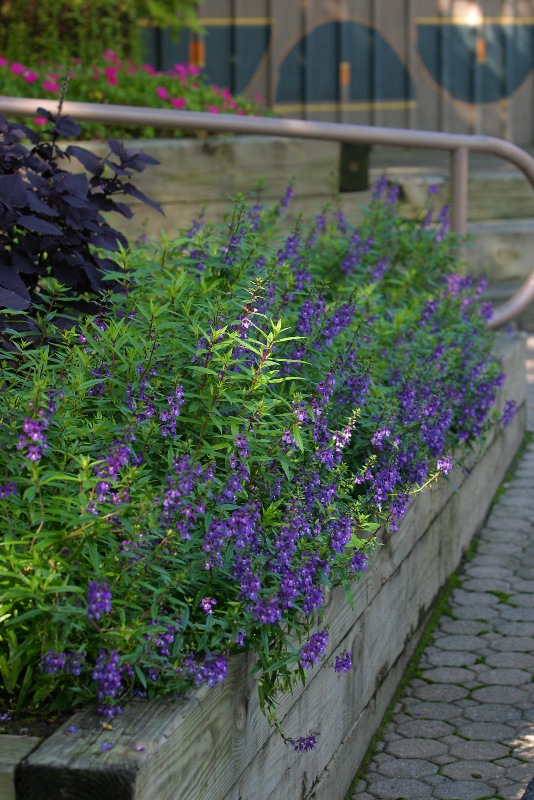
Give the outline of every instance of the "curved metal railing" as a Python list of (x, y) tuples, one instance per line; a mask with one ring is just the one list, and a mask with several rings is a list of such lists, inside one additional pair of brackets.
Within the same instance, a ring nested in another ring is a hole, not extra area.
[[(111, 124), (152, 126), (161, 129), (203, 130), (215, 133), (236, 133), (322, 140), (448, 151), (450, 155), (451, 211), (451, 227), (456, 233), (465, 234), (467, 229), (468, 185), (468, 161), (470, 152), (485, 153), (505, 159), (520, 169), (534, 188), (534, 158), (521, 148), (507, 141), (490, 136), (456, 134), (323, 122), (171, 110), (142, 107), (72, 102), (66, 101), (61, 112), (79, 121), (94, 121)], [(534, 270), (510, 299), (495, 309), (494, 314), (488, 324), (493, 328), (499, 327), (519, 315), (534, 299)], [(22, 116), (35, 116), (37, 106), (55, 113), (58, 102), (44, 99), (31, 99), (0, 96), (0, 113)]]

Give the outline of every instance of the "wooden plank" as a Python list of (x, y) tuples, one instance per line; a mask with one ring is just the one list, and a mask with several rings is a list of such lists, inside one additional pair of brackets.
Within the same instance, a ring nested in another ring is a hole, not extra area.
[(37, 737), (10, 735), (5, 734), (0, 736), (0, 800), (16, 800), (15, 779), (15, 772), (17, 765), (31, 753), (40, 743), (41, 739)]
[(441, 103), (440, 90), (435, 81), (430, 75), (422, 61), (418, 50), (420, 31), (418, 24), (419, 19), (433, 16), (436, 12), (436, 5), (435, 0), (412, 0), (411, 6), (413, 39), (413, 49), (412, 76), (415, 83), (417, 106), (412, 119), (412, 127), (427, 130), (440, 130), (440, 107)]
[[(259, 136), (231, 137), (233, 136), (201, 139), (170, 139), (138, 140), (134, 143), (161, 163), (134, 177), (136, 186), (162, 205), (182, 200), (187, 186), (187, 203), (195, 210), (211, 202), (227, 202), (229, 197), (255, 191), (260, 180), (265, 183), (265, 197), (277, 198), (283, 193), (291, 176), (295, 176), (297, 183), (296, 189), (300, 197), (332, 195), (337, 192), (339, 180), (339, 144), (331, 142)], [(99, 142), (86, 142), (83, 146), (99, 155), (107, 154), (107, 144)]]

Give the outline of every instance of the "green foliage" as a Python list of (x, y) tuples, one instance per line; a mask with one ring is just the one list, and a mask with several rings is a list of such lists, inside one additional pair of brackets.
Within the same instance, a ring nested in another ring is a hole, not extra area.
[[(13, 330), (14, 351), (4, 354), (0, 391), (0, 508), (6, 528), (0, 547), (0, 667), (4, 675), (3, 702), (60, 709), (96, 698), (102, 713), (110, 715), (135, 691), (151, 697), (185, 691), (189, 683), (214, 685), (225, 677), (228, 657), (246, 647), (255, 652), (261, 706), (275, 725), (278, 693), (290, 691), (328, 651), (328, 630), (321, 618), (325, 592), (341, 584), (347, 590), (366, 566), (381, 528), (395, 530), (413, 492), (451, 467), (452, 462), (489, 427), (491, 406), (502, 377), (489, 355), (491, 340), (473, 281), (456, 274), (445, 212), (434, 227), (397, 218), (393, 197), (382, 182), (377, 188), (367, 219), (356, 232), (339, 213), (320, 215), (311, 228), (299, 224), (289, 237), (281, 237), (276, 226), (290, 198), (291, 188), (275, 210), (237, 204), (228, 225), (211, 229), (197, 220), (179, 239), (117, 254), (115, 271), (107, 276), (124, 290), (106, 297), (101, 312), (66, 330), (54, 323), (68, 311), (69, 293), (51, 278), (40, 283), (42, 347), (33, 348)], [(314, 735), (293, 741), (296, 750), (313, 748)]]
[(0, 50), (8, 59), (38, 67), (43, 62), (66, 63), (73, 57), (88, 63), (94, 58), (94, 49), (97, 42), (100, 50), (111, 48), (121, 57), (133, 57), (139, 59), (142, 55), (141, 23), (152, 24), (168, 28), (175, 34), (184, 29), (198, 30), (198, 7), (201, 0), (91, 0), (18, 0), (14, 2), (3, 2), (0, 6), (0, 23), (3, 34)]

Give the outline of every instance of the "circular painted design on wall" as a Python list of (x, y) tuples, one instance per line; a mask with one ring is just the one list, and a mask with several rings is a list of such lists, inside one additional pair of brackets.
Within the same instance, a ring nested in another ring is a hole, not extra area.
[(341, 63), (350, 64), (350, 80), (346, 99), (353, 102), (370, 102), (414, 99), (415, 94), (414, 85), (406, 68), (391, 46), (377, 30), (364, 24), (350, 21), (335, 21), (321, 24), (296, 43), (286, 56), (280, 68), (275, 102), (280, 104), (301, 101), (308, 103), (319, 102), (336, 102), (340, 100), (339, 73)]

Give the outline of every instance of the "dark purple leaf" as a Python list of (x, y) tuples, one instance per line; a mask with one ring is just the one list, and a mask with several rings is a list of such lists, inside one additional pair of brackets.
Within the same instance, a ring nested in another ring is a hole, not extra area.
[(68, 117), (58, 116), (55, 120), (55, 129), (60, 137), (65, 138), (78, 136), (81, 130), (79, 125), (73, 120)]
[(145, 203), (152, 207), (160, 213), (164, 215), (163, 209), (154, 201), (149, 198), (142, 192), (136, 188), (133, 184), (128, 183), (123, 185), (123, 189), (124, 193), (128, 194)]
[(114, 251), (118, 250), (118, 241), (126, 247), (127, 243), (123, 236), (117, 231), (100, 231), (97, 235), (92, 238), (92, 242), (95, 246)]
[(0, 176), (0, 201), (8, 208), (22, 208), (26, 205), (27, 199), (27, 192), (21, 174), (9, 174)]
[(105, 159), (106, 165), (113, 171), (115, 175), (120, 175), (124, 176), (129, 177), (131, 173), (128, 170), (124, 169), (118, 164), (109, 160), (110, 159)]
[(158, 165), (161, 163), (156, 159), (140, 150), (126, 150), (126, 157), (125, 162), (128, 168), (141, 172), (145, 169), (146, 166), (154, 165)]
[(99, 175), (103, 172), (104, 166), (101, 158), (86, 149), (76, 145), (70, 145), (65, 151), (67, 156), (76, 158), (89, 173), (95, 175)]
[(125, 218), (129, 219), (133, 217), (133, 213), (131, 209), (126, 204), (119, 202), (115, 202), (117, 203), (113, 203), (113, 207), (112, 209), (122, 214)]
[(64, 189), (70, 194), (80, 198), (86, 198), (89, 189), (89, 185), (87, 177), (85, 174), (75, 174), (73, 175), (68, 175), (62, 182)]
[[(14, 248), (11, 251), (11, 265), (19, 272), (25, 274), (35, 274), (39, 272), (36, 262), (30, 258), (26, 250), (22, 252)], [(38, 252), (38, 248), (31, 248), (34, 249)]]
[(47, 120), (51, 122), (55, 121), (55, 116), (49, 111), (39, 106), (36, 110), (36, 115), (40, 117), (46, 118)]
[(0, 307), (2, 307), (17, 311), (21, 311), (25, 309), (30, 305), (29, 301), (17, 294), (6, 289), (0, 288)]
[(6, 267), (0, 267), (0, 286), (18, 295), (24, 299), (29, 303), (30, 301), (30, 297), (26, 285), (17, 273), (12, 268)]
[(124, 144), (114, 139), (109, 139), (108, 144), (110, 149), (116, 156), (120, 157), (125, 151)]
[(33, 216), (20, 216), (17, 221), (17, 225), (32, 231), (42, 234), (50, 234), (56, 236), (63, 236), (62, 231), (56, 226), (52, 224)]
[(32, 212), (44, 214), (46, 216), (58, 217), (59, 213), (58, 210), (47, 205), (43, 202), (41, 200), (36, 193), (29, 191), (27, 197), (29, 207)]

